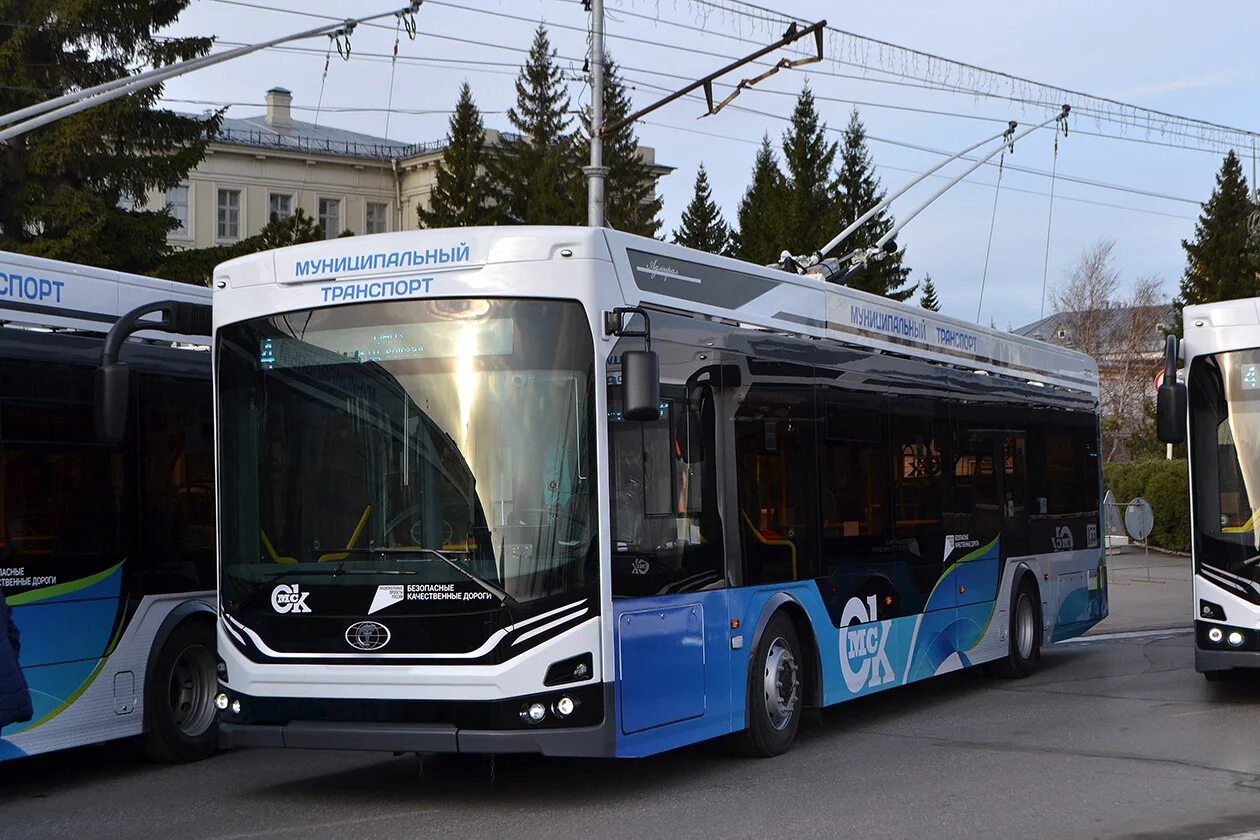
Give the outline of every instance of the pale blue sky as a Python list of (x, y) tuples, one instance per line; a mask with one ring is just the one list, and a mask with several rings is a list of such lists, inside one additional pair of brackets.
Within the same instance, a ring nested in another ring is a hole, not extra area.
[[(1101, 97), (1250, 130), (1258, 128), (1253, 34), (1260, 29), (1260, 4), (1238, 0), (1199, 4), (1095, 0), (1040, 4), (983, 0), (962, 4), (923, 0), (868, 4), (796, 0), (764, 0), (764, 5), (870, 37)], [(1159, 275), (1170, 298), (1185, 264), (1179, 239), (1192, 235), (1197, 203), (1207, 199), (1223, 154), (1088, 136), (1091, 131), (1180, 144), (1148, 129), (1076, 117), (1071, 126), (1083, 130), (1060, 141), (1059, 174), (1131, 188), (1163, 198), (1058, 180), (1049, 255), (1050, 285), (1057, 283), (1082, 249), (1101, 236), (1115, 237), (1123, 279)], [(400, 45), (388, 135), (408, 142), (441, 138), (460, 82), (468, 78), (489, 128), (508, 128), (503, 111), (514, 102), (513, 66), (422, 64), (425, 59), (520, 63), (539, 19), (553, 25), (552, 40), (562, 56), (577, 57), (570, 88), (576, 102), (590, 100), (579, 73), (587, 17), (576, 0), (428, 0), (419, 13), (420, 38)], [(1000, 129), (999, 119), (1034, 125), (1052, 114), (1048, 109), (918, 88), (785, 70), (738, 97), (737, 106), (786, 116), (806, 78), (817, 96), (823, 117), (837, 130), (847, 122), (850, 104), (830, 99), (873, 103), (860, 109), (871, 137), (955, 152)], [(636, 81), (673, 87), (681, 82), (646, 71), (699, 77), (726, 62), (700, 50), (738, 56), (756, 48), (716, 33), (772, 41), (771, 30), (722, 10), (729, 0), (607, 0), (610, 52)], [(656, 147), (658, 160), (678, 169), (660, 182), (667, 228), (672, 231), (691, 193), (696, 167), (703, 160), (727, 220), (733, 221), (760, 137), (767, 130), (777, 144), (785, 124), (779, 119), (733, 110), (700, 120), (698, 103), (682, 100), (651, 116), (638, 130), (641, 142)], [(995, 171), (986, 166), (915, 219), (900, 235), (915, 280), (931, 272), (948, 314), (975, 319), (993, 204)], [(1050, 178), (1007, 168), (1003, 178), (981, 319), (1017, 327), (1039, 317)], [(167, 86), (169, 99), (245, 103), (228, 111), (235, 117), (259, 112), (265, 89), (279, 84), (294, 91), (294, 106), (314, 106), (320, 93), (324, 43), (313, 41), (301, 45), (316, 52), (265, 52), (185, 77)], [(347, 64), (332, 56), (319, 122), (379, 135), (386, 132), (386, 116), (382, 110), (389, 100), (390, 64), (384, 57), (393, 47), (393, 31), (360, 27), (353, 40), (355, 58)], [(255, 41), (313, 26), (312, 19), (207, 0), (195, 0), (173, 31), (215, 35), (226, 41)], [(873, 140), (871, 150), (885, 187), (894, 188), (940, 159), (932, 154)], [(262, 5), (342, 16), (391, 9), (391, 0), (255, 0)], [(1020, 143), (1009, 162), (1048, 172), (1052, 162), (1052, 136), (1040, 131)], [(892, 213), (908, 212), (941, 181), (897, 201)], [(829, 61), (811, 67), (827, 74), (863, 75), (862, 69)], [(880, 108), (879, 104), (952, 112), (972, 119)], [(642, 86), (633, 93), (637, 105), (651, 102), (660, 92)], [(945, 71), (920, 64), (893, 67), (912, 75)], [(707, 34), (654, 22), (645, 16), (705, 28)], [(1240, 148), (1250, 178), (1252, 148)], [(194, 111), (198, 105), (172, 100), (171, 107)], [(893, 58), (873, 48), (867, 61)], [(787, 243), (801, 252), (822, 243)], [(512, 49), (475, 45), (452, 39), (486, 42)], [(313, 120), (313, 111), (297, 111), (297, 119)], [(975, 83), (953, 72), (950, 82)]]

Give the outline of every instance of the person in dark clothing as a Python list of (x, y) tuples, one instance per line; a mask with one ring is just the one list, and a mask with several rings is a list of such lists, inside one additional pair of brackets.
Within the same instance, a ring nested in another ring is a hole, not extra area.
[(28, 721), (33, 717), (32, 703), (27, 683), (19, 665), (20, 633), (12, 617), (12, 612), (4, 597), (0, 594), (0, 728), (13, 723)]

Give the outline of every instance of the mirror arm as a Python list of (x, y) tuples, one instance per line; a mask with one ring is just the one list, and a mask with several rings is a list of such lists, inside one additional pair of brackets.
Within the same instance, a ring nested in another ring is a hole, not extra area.
[[(642, 337), (645, 341), (645, 349), (651, 351), (651, 334), (650, 319), (646, 310), (641, 307), (617, 307), (612, 310), (605, 312), (605, 334), (621, 337)], [(643, 318), (644, 326), (642, 330), (632, 330), (625, 327), (626, 320), (625, 316), (638, 314)]]

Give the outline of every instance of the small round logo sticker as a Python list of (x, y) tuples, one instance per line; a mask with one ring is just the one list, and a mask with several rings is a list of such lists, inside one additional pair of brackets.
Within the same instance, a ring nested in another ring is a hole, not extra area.
[(351, 646), (363, 651), (377, 651), (387, 645), (391, 637), (390, 631), (382, 624), (372, 621), (363, 621), (351, 625), (346, 631), (345, 636), (346, 640)]

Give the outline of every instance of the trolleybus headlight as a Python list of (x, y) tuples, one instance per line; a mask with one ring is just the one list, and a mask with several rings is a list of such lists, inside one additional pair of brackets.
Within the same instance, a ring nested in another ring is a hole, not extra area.
[(215, 705), (220, 710), (226, 710), (229, 705), (229, 697), (224, 693), (219, 693), (215, 698)]
[(1223, 634), (1220, 628), (1214, 627), (1208, 631), (1208, 637), (1211, 642), (1218, 643), (1223, 639)]
[(1244, 639), (1243, 634), (1237, 631), (1231, 631), (1228, 636), (1227, 639), (1230, 645), (1236, 647), (1242, 645)]
[(561, 717), (568, 717), (576, 710), (576, 702), (570, 697), (566, 695), (560, 697), (555, 703), (553, 708), (555, 713)]
[(520, 714), (523, 721), (530, 724), (537, 724), (543, 721), (546, 715), (546, 708), (541, 702), (534, 702), (523, 707)]

